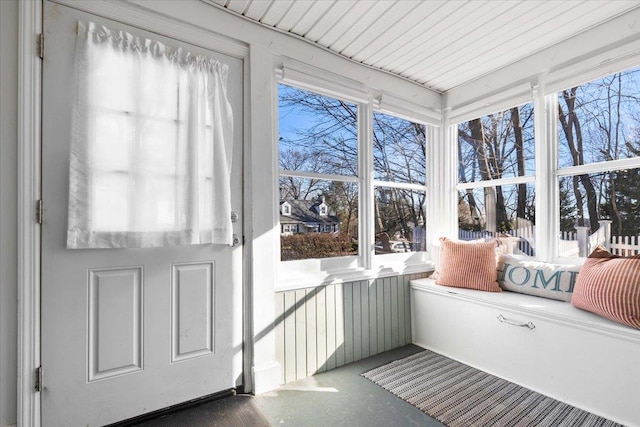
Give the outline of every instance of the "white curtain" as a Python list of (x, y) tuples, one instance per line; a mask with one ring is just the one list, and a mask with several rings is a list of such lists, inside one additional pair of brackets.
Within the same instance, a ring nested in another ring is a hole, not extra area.
[(79, 22), (74, 63), (75, 83), (71, 143), (67, 248), (131, 248), (197, 244), (232, 244), (230, 181), (232, 154), (232, 111), (226, 95), (228, 66), (210, 58), (190, 53), (181, 48), (175, 49), (153, 40), (136, 37), (124, 31), (113, 31), (94, 23)]

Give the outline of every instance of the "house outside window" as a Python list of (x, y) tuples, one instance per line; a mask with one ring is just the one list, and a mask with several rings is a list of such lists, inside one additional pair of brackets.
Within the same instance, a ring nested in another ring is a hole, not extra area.
[(291, 205), (289, 202), (285, 201), (284, 200), (281, 204), (281, 214), (285, 216), (290, 216), (291, 214)]
[(324, 214), (321, 214), (322, 210), (321, 204), (317, 201), (293, 200), (282, 202), (281, 207), (286, 206), (287, 216), (283, 207), (280, 220), (282, 227), (282, 234), (287, 235), (300, 233), (305, 234), (311, 232), (318, 232), (325, 233), (336, 232), (339, 228), (340, 218), (331, 211), (324, 205)]

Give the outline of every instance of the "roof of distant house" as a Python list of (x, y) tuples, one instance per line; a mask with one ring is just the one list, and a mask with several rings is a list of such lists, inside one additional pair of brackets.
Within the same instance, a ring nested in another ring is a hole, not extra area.
[[(336, 224), (340, 222), (339, 218), (335, 214), (328, 206), (327, 215), (322, 216), (319, 212), (319, 207), (322, 203), (321, 201), (303, 200), (285, 200), (291, 206), (291, 215), (284, 215), (280, 214), (280, 223), (283, 224), (308, 223), (329, 224)], [(281, 206), (285, 201), (281, 201), (280, 204)]]

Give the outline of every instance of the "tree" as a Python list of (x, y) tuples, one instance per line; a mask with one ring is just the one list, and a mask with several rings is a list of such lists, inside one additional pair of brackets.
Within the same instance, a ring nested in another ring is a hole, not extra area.
[(559, 180), (560, 218), (560, 231), (565, 232), (575, 232), (575, 220), (577, 213), (576, 206), (572, 198), (572, 187), (573, 183), (566, 177), (564, 177)]
[[(612, 229), (617, 236), (636, 236), (640, 235), (640, 169), (627, 169), (610, 173), (610, 178), (606, 183), (611, 186), (607, 190), (608, 194), (614, 193), (615, 205), (611, 199), (606, 201), (600, 205), (603, 216), (609, 216), (612, 220)], [(613, 205), (618, 210), (616, 215), (613, 211)]]
[[(513, 107), (510, 111), (514, 134), (516, 157), (518, 176), (524, 176), (526, 172), (525, 167), (524, 138), (520, 117), (520, 113), (519, 108)], [(527, 191), (526, 184), (518, 184), (518, 191), (516, 215), (517, 218), (525, 218), (527, 214), (526, 210), (527, 204)]]
[(280, 84), (279, 95), (280, 114), (282, 123), (287, 114), (294, 115), (294, 129), (283, 135), (281, 126), (280, 145), (280, 152), (284, 149), (293, 149), (300, 150), (317, 159), (318, 168), (309, 172), (355, 176), (358, 171), (358, 144), (357, 105), (326, 96)]
[[(317, 179), (310, 179), (288, 176), (281, 176), (280, 181), (280, 200), (292, 199), (299, 200), (304, 200), (309, 199), (312, 195), (320, 193), (323, 188), (323, 184), (321, 180)], [(310, 153), (296, 148), (287, 148), (280, 150), (279, 163), (281, 170), (314, 172), (319, 173), (322, 169), (323, 163), (321, 158)]]
[[(376, 112), (373, 116), (373, 151), (374, 173), (377, 180), (395, 183), (424, 184), (426, 177), (426, 139), (425, 126), (385, 114)], [(424, 205), (425, 193), (380, 185), (376, 190), (376, 196), (374, 200), (374, 207), (376, 215), (376, 233), (398, 234), (412, 241), (413, 228), (425, 221)]]
[[(309, 172), (313, 175), (344, 176), (358, 176), (358, 139), (357, 106), (341, 100), (295, 88), (281, 85), (279, 91), (280, 114), (288, 117), (296, 126), (290, 131), (280, 135), (280, 166), (283, 170)], [(426, 176), (426, 141), (425, 126), (385, 114), (376, 112), (373, 116), (373, 166), (376, 180), (394, 183), (424, 184)], [(392, 235), (397, 233), (410, 238), (414, 226), (424, 222), (425, 193), (381, 185), (375, 189), (374, 205), (377, 221), (376, 232), (384, 231)], [(307, 198), (321, 190), (327, 201), (341, 219), (341, 229), (357, 237), (358, 194), (357, 185), (337, 179), (327, 180), (280, 176), (281, 194), (297, 198)]]
[[(481, 181), (489, 182), (496, 179), (526, 175), (527, 162), (531, 161), (527, 148), (532, 142), (530, 131), (533, 114), (532, 106), (525, 105), (520, 107), (515, 107), (503, 112), (492, 114), (460, 124), (458, 130), (458, 176), (461, 183)], [(486, 230), (494, 232), (514, 230), (518, 218), (533, 221), (534, 212), (529, 201), (532, 197), (528, 192), (527, 184), (519, 184), (515, 187), (516, 193), (511, 188), (503, 186), (487, 186), (482, 188), (484, 201), (477, 200), (477, 193), (470, 189), (459, 195), (459, 203), (468, 205), (460, 207), (461, 211), (468, 211), (468, 216), (459, 216), (460, 228), (471, 229), (477, 228), (476, 218), (480, 218)], [(484, 218), (481, 212), (481, 207), (484, 208)]]
[(352, 183), (348, 183), (335, 181), (330, 184), (326, 193), (326, 202), (333, 211), (336, 212), (340, 220), (340, 231), (350, 237), (356, 237), (358, 234), (358, 225), (357, 221), (358, 215), (358, 197), (357, 186)]
[[(576, 96), (577, 86), (570, 89), (562, 91), (562, 100), (564, 101), (566, 112), (563, 109), (562, 103), (559, 103), (559, 123), (564, 133), (565, 139), (571, 155), (573, 166), (584, 165), (584, 148), (581, 122), (576, 112)], [(589, 225), (592, 232), (596, 231), (599, 226), (598, 221), (599, 217), (598, 212), (596, 194), (594, 186), (588, 174), (581, 174), (573, 177), (573, 189), (575, 200), (577, 205), (578, 225), (585, 226), (584, 209), (584, 199), (587, 198), (587, 206), (589, 218)], [(581, 185), (586, 194), (583, 196), (578, 185)]]
[[(619, 73), (563, 91), (559, 95), (560, 154), (560, 167), (576, 166), (598, 162), (608, 162), (638, 156), (633, 150), (638, 148), (637, 131), (640, 127), (640, 68)], [(621, 234), (627, 228), (624, 224), (631, 213), (624, 211), (632, 208), (623, 202), (627, 196), (622, 194), (633, 190), (631, 186), (622, 180), (635, 178), (632, 172), (616, 170), (587, 174), (579, 174), (571, 177), (572, 181), (571, 189), (576, 207), (575, 213), (578, 223), (582, 225), (585, 218), (589, 217), (592, 232), (598, 228), (598, 219), (605, 215), (613, 221), (613, 234)], [(620, 192), (618, 186), (624, 189)]]

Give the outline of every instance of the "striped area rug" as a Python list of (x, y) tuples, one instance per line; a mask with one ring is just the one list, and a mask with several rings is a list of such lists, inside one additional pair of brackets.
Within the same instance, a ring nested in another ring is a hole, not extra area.
[(488, 426), (531, 427), (559, 426), (592, 427), (612, 427), (621, 425), (576, 408), (438, 354), (426, 350), (366, 372), (361, 375), (370, 380), (450, 427)]

